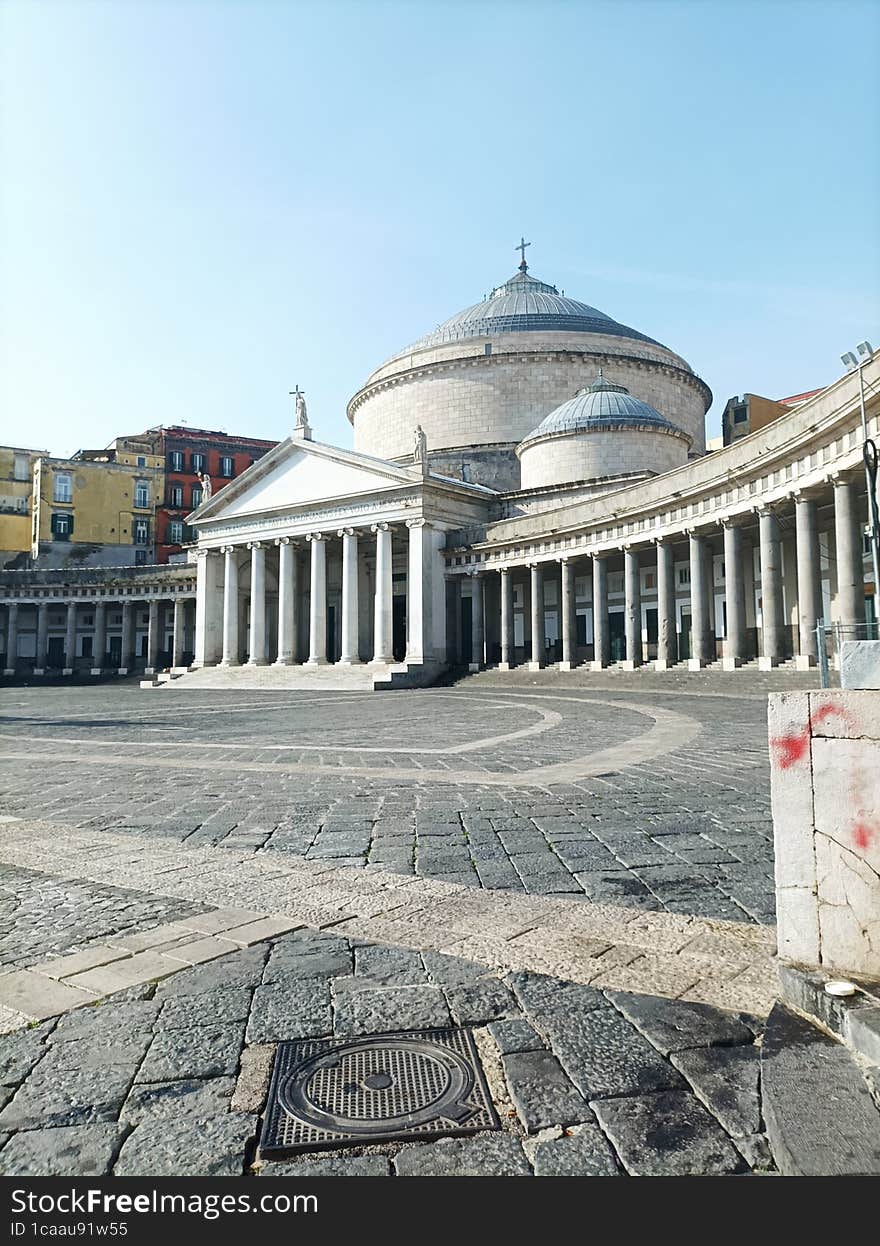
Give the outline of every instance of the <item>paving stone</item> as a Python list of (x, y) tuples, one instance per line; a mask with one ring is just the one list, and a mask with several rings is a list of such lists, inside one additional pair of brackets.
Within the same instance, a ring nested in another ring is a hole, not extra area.
[(331, 1031), (330, 990), (328, 982), (321, 979), (300, 979), (295, 974), (283, 976), (258, 987), (255, 992), (247, 1030), (247, 1042), (252, 1043), (274, 1042), (314, 1036), (328, 1035)]
[(161, 1004), (149, 1000), (125, 1002), (116, 1002), (117, 997), (74, 1011), (61, 1017), (49, 1039), (50, 1044), (88, 1039), (102, 1043), (108, 1041), (108, 1035), (132, 1033), (151, 1028), (159, 1014)]
[(217, 934), (241, 925), (260, 919), (264, 914), (248, 909), (238, 908), (225, 908), (207, 912), (188, 918), (185, 924), (191, 930), (200, 932), (206, 935)]
[(183, 966), (194, 966), (215, 960), (231, 952), (237, 945), (224, 937), (206, 936), (193, 940), (186, 940), (162, 949), (162, 956), (173, 963), (173, 968), (176, 972)]
[(445, 998), (439, 987), (425, 986), (414, 986), (345, 992), (334, 997), (334, 1032), (339, 1035), (363, 1035), (395, 1031), (448, 1026), (451, 1020)]
[(539, 1024), (561, 1064), (582, 1095), (589, 1099), (677, 1087), (683, 1084), (680, 1075), (667, 1060), (663, 1059), (652, 1045), (616, 1011), (606, 1004), (604, 1008), (596, 1008), (584, 1013), (558, 1011), (544, 1015)]
[(664, 1176), (719, 1175), (745, 1171), (745, 1163), (717, 1122), (688, 1091), (667, 1091), (654, 1094), (601, 1100), (592, 1104), (601, 1126), (613, 1144), (626, 1170), (632, 1175)]
[(213, 1077), (205, 1080), (195, 1079), (186, 1079), (134, 1085), (121, 1111), (121, 1120), (133, 1124), (155, 1119), (168, 1120), (184, 1116), (202, 1118), (219, 1115), (228, 1110), (235, 1087), (235, 1079), (231, 1077)]
[(94, 1124), (82, 1126), (24, 1130), (13, 1135), (0, 1153), (0, 1174), (7, 1176), (101, 1176), (109, 1172), (123, 1142), (126, 1130), (114, 1124)]
[(469, 960), (436, 952), (426, 951), (422, 953), (422, 958), (431, 980), (442, 985), (451, 985), (476, 981), (484, 977), (488, 972), (486, 966)]
[(222, 1025), (248, 1019), (253, 992), (248, 988), (237, 988), (233, 987), (191, 996), (171, 997), (164, 1002), (159, 1020), (160, 1029), (165, 1030), (207, 1025)]
[(738, 1016), (704, 1004), (665, 999), (657, 996), (608, 991), (607, 996), (640, 1031), (664, 1054), (689, 1048), (720, 1044), (751, 1044), (754, 1035)]
[(574, 1011), (580, 1012), (607, 1006), (607, 1002), (601, 992), (590, 986), (564, 982), (550, 976), (523, 971), (518, 971), (508, 975), (506, 981), (511, 985), (524, 1010), (532, 1017), (539, 1018), (558, 1012), (570, 1013)]
[(97, 993), (86, 984), (80, 989), (75, 985), (60, 982), (33, 972), (22, 970), (0, 975), (0, 1004), (21, 1013), (32, 1019), (43, 1020), (88, 1003), (97, 998)]
[(222, 938), (242, 946), (249, 946), (255, 943), (274, 938), (281, 934), (297, 928), (301, 923), (289, 918), (279, 915), (268, 915), (258, 920), (231, 928), (222, 932)]
[(22, 1030), (3, 1036), (0, 1040), (0, 1084), (15, 1085), (24, 1079), (45, 1053), (47, 1040), (51, 1034), (54, 1023), (50, 1022), (30, 1029)]
[(0, 1129), (35, 1129), (85, 1124), (116, 1120), (133, 1078), (134, 1068), (122, 1065), (109, 1065), (90, 1069), (60, 1069), (42, 1077), (38, 1067), (21, 1086), (0, 1114)]
[(159, 983), (156, 989), (155, 999), (163, 1000), (169, 997), (192, 994), (205, 994), (229, 987), (254, 986), (261, 980), (267, 952), (262, 947), (257, 946), (229, 954), (204, 966), (178, 972), (174, 976)]
[(117, 960), (124, 958), (130, 954), (124, 949), (112, 947), (106, 944), (100, 944), (61, 958), (56, 958), (30, 966), (32, 970), (52, 978), (59, 979)]
[(317, 939), (299, 941), (287, 940), (274, 944), (263, 977), (264, 984), (283, 978), (327, 978), (351, 974), (353, 970), (352, 953), (346, 942), (335, 938), (324, 945)]
[(311, 1155), (285, 1161), (266, 1161), (258, 1169), (259, 1177), (295, 1177), (306, 1180), (312, 1177), (338, 1177), (353, 1176), (366, 1177), (391, 1175), (391, 1164), (388, 1156), (370, 1155)]
[(133, 1033), (106, 1030), (101, 1033), (101, 1042), (96, 1042), (94, 1037), (68, 1041), (57, 1041), (50, 1044), (40, 1066), (41, 1076), (63, 1069), (99, 1069), (108, 1065), (120, 1065), (135, 1069), (143, 1057), (151, 1040), (150, 1031)]
[(535, 1176), (613, 1176), (621, 1174), (614, 1153), (600, 1129), (595, 1124), (583, 1123), (566, 1130), (564, 1136), (540, 1141), (534, 1152), (533, 1164)]
[(457, 1024), (464, 1026), (479, 1026), (503, 1017), (518, 1015), (519, 1010), (516, 999), (508, 986), (498, 979), (486, 977), (477, 982), (446, 987), (446, 995), (453, 1018)]
[(142, 951), (124, 959), (79, 973), (66, 980), (67, 985), (89, 992), (91, 998), (107, 995), (133, 985), (156, 981), (179, 970), (179, 962), (172, 961), (155, 951)]
[(114, 947), (130, 953), (138, 953), (151, 950), (174, 943), (180, 940), (191, 940), (193, 936), (192, 927), (182, 922), (162, 924), (149, 930), (130, 934), (124, 933), (113, 937), (108, 941)]
[(544, 1043), (529, 1023), (521, 1018), (513, 1018), (508, 1020), (494, 1021), (488, 1026), (488, 1030), (495, 1042), (501, 1054), (514, 1052), (540, 1050), (544, 1047)]
[(685, 1076), (700, 1099), (734, 1138), (745, 1138), (761, 1132), (761, 1109), (759, 1088), (760, 1070), (760, 1053), (757, 1047), (743, 1045), (732, 1047), (710, 1047), (683, 1051), (673, 1054), (672, 1062)]
[(160, 1032), (154, 1037), (137, 1076), (138, 1083), (195, 1078), (207, 1078), (237, 1073), (244, 1032), (243, 1024), (232, 1024), (223, 1027), (197, 1026), (187, 1029), (174, 1029)]
[(255, 1044), (244, 1048), (241, 1054), (239, 1075), (236, 1083), (230, 1110), (256, 1113), (261, 1112), (266, 1100), (276, 1047), (272, 1044)]
[(233, 1176), (242, 1174), (248, 1145), (255, 1132), (256, 1118), (241, 1113), (229, 1113), (204, 1119), (148, 1120), (138, 1125), (125, 1142), (113, 1170), (114, 1176)]
[(407, 949), (379, 947), (374, 945), (355, 946), (354, 953), (355, 976), (366, 978), (375, 983), (382, 983), (395, 986), (419, 985), (427, 982), (426, 971), (419, 952)]
[(512, 1176), (531, 1175), (531, 1170), (518, 1139), (508, 1134), (499, 1133), (475, 1136), (470, 1138), (449, 1138), (402, 1149), (392, 1160), (397, 1176)]
[(554, 1125), (578, 1123), (590, 1117), (590, 1111), (583, 1097), (577, 1092), (556, 1058), (551, 1052), (542, 1049), (504, 1054), (502, 1062), (511, 1098), (526, 1132), (534, 1133)]

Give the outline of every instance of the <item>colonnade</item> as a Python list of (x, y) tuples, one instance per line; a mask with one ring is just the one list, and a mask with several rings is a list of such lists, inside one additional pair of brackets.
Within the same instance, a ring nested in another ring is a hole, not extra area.
[[(584, 555), (572, 553), (550, 559), (511, 562), (496, 569), (472, 569), (471, 670), (491, 662), (487, 630), (498, 634), (499, 669), (506, 670), (514, 664), (514, 577), (528, 590), (528, 607), (523, 606), (521, 618), (530, 620), (530, 639), (521, 647), (530, 670), (548, 664), (545, 630), (545, 584), (551, 579), (556, 582), (559, 668), (569, 670), (578, 662), (576, 576), (591, 577), (592, 667), (601, 670), (612, 663), (609, 599), (609, 566), (614, 565), (622, 585), (624, 668), (633, 669), (646, 660), (643, 632), (643, 573), (651, 575), (650, 609), (656, 611), (656, 667), (664, 670), (679, 661), (679, 611), (689, 619), (688, 662), (695, 670), (721, 658), (724, 669), (734, 669), (757, 656), (760, 668), (768, 669), (793, 656), (801, 669), (815, 664), (818, 656), (817, 625), (823, 616), (822, 565), (816, 492), (793, 493), (794, 515), (788, 507), (763, 507), (711, 527), (684, 529), (679, 533)], [(836, 586), (833, 608), (834, 622), (855, 636), (866, 623), (864, 556), (858, 490), (851, 480), (841, 477), (832, 481), (833, 543), (829, 540), (828, 563), (834, 567)], [(794, 527), (794, 568), (786, 568), (786, 578), (796, 582), (796, 603), (784, 600), (782, 540)], [(747, 590), (761, 602), (757, 651), (747, 625)], [(487, 629), (486, 587), (495, 576), (498, 580), (498, 621)], [(793, 629), (786, 619), (796, 616), (796, 653), (788, 651)], [(723, 558), (721, 583), (712, 574), (717, 554)], [(684, 586), (675, 584), (674, 571), (683, 564), (686, 569)], [(757, 583), (749, 569), (757, 546), (759, 573)], [(716, 596), (722, 601), (723, 620), (716, 619)], [(715, 636), (723, 637), (719, 655)]]

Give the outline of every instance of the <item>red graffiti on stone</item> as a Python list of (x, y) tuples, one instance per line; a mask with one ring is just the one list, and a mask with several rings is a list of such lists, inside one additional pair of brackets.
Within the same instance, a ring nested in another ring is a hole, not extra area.
[(846, 712), (840, 707), (830, 702), (819, 707), (811, 717), (809, 723), (800, 731), (772, 739), (770, 743), (776, 765), (782, 770), (786, 770), (802, 760), (807, 754), (813, 729), (828, 717), (836, 714), (846, 717)]
[(858, 822), (853, 829), (853, 841), (857, 849), (862, 852), (866, 852), (871, 844), (874, 834), (872, 829), (862, 822)]

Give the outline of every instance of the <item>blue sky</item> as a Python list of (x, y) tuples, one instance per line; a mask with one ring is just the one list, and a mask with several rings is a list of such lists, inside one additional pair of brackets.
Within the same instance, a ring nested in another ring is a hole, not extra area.
[(868, 335), (880, 346), (880, 82), (876, 71), (880, 2), (762, 0), (469, 2), (156, 0), (6, 0), (1, 7), (2, 141), (0, 440), (67, 454), (158, 423), (178, 423), (281, 438), (294, 419), (288, 392), (298, 382), (306, 391), (318, 438), (350, 445), (345, 402), (380, 361), (514, 273), (520, 233), (531, 239), (530, 271), (682, 353), (715, 391), (710, 433), (728, 396), (747, 390), (777, 397), (826, 384), (842, 371), (838, 355)]

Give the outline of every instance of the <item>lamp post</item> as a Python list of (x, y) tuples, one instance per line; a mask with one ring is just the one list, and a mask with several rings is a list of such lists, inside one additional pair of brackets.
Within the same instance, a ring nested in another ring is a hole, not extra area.
[[(868, 448), (869, 441), (866, 416), (863, 369), (874, 357), (875, 352), (869, 341), (863, 341), (856, 346), (858, 357), (852, 352), (845, 353), (841, 358), (848, 371), (858, 373), (861, 422), (862, 426), (867, 493), (869, 537), (872, 557), (874, 588), (874, 604), (875, 622), (880, 623), (880, 531), (875, 515), (876, 502), (874, 474), (869, 463)], [(876, 454), (873, 460), (876, 468)]]

